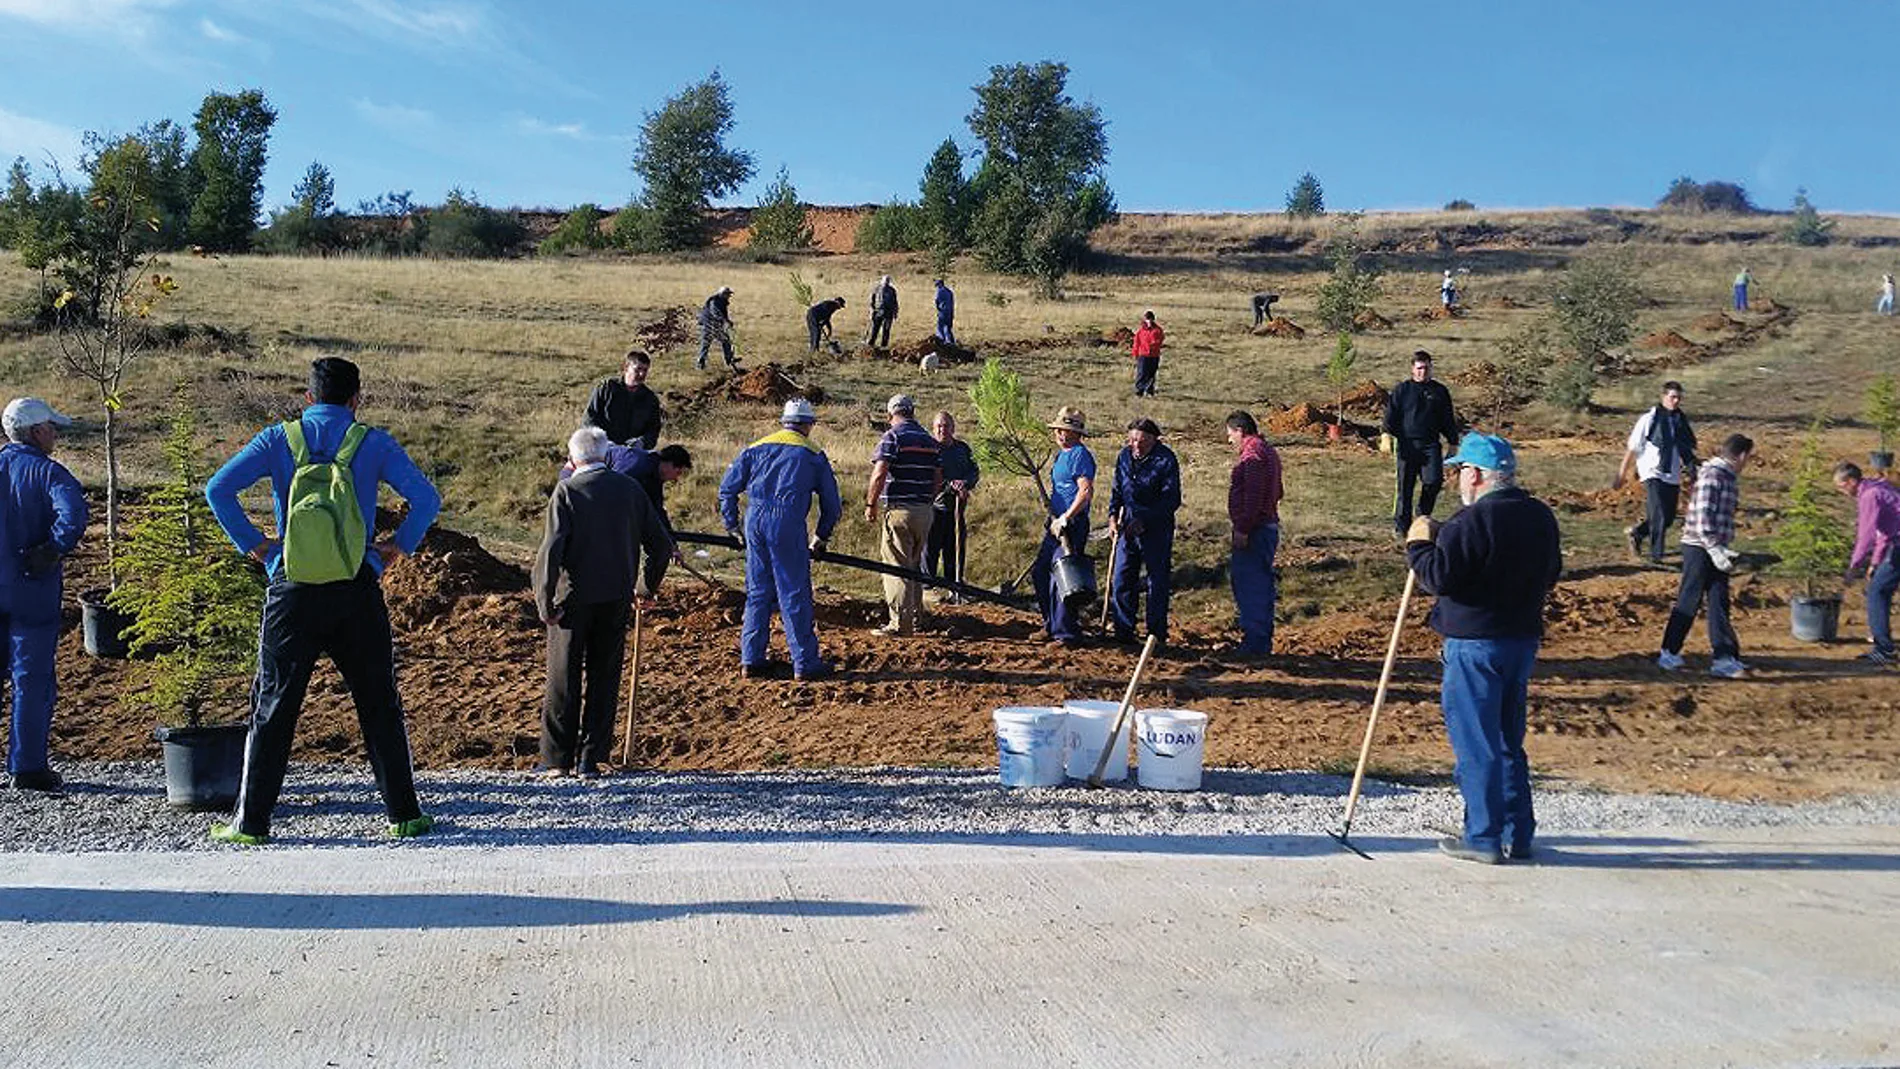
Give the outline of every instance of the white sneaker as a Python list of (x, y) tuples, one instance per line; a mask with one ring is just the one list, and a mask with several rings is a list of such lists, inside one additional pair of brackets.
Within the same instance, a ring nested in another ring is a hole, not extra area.
[(1721, 678), (1736, 679), (1743, 678), (1747, 667), (1737, 658), (1722, 658), (1714, 661), (1710, 668), (1710, 674)]
[(1659, 653), (1657, 660), (1658, 667), (1665, 671), (1677, 671), (1683, 668), (1686, 660), (1679, 654), (1664, 650)]

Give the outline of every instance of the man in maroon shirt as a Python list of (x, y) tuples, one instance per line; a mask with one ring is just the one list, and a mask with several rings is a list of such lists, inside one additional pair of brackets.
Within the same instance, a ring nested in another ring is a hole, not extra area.
[(1846, 576), (1850, 583), (1860, 568), (1867, 568), (1866, 616), (1874, 648), (1861, 657), (1879, 666), (1895, 664), (1896, 652), (1891, 630), (1891, 608), (1896, 587), (1900, 587), (1900, 491), (1885, 481), (1864, 479), (1860, 467), (1850, 462), (1841, 462), (1834, 470), (1834, 486), (1842, 493), (1856, 500), (1856, 537)]
[(1237, 459), (1232, 469), (1228, 505), (1233, 553), (1229, 571), (1243, 638), (1236, 652), (1245, 655), (1263, 655), (1271, 652), (1277, 594), (1273, 563), (1279, 540), (1278, 506), (1283, 496), (1281, 461), (1276, 451), (1260, 435), (1256, 419), (1247, 411), (1235, 411), (1225, 420), (1228, 443), (1235, 447)]

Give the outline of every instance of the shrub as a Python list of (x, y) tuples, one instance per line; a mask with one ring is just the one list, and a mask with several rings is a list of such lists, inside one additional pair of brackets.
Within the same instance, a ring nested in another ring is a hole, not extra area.
[(1586, 357), (1571, 355), (1552, 364), (1541, 395), (1552, 405), (1572, 411), (1583, 411), (1589, 407), (1596, 380), (1594, 361)]
[(1817, 247), (1829, 244), (1835, 223), (1829, 220), (1824, 220), (1808, 199), (1805, 188), (1798, 188), (1793, 202), (1791, 219), (1784, 231), (1784, 237), (1790, 242), (1804, 246)]
[(811, 285), (803, 280), (799, 271), (793, 270), (788, 273), (788, 279), (796, 306), (801, 311), (809, 308), (814, 302), (814, 291)]
[(642, 205), (635, 202), (626, 205), (616, 213), (608, 228), (608, 243), (614, 248), (635, 252), (655, 251), (657, 245), (651, 236), (652, 229), (650, 215)]
[(1291, 218), (1304, 218), (1324, 214), (1323, 190), (1317, 177), (1309, 171), (1302, 174), (1286, 197), (1285, 206), (1286, 215)]
[(1629, 258), (1614, 253), (1581, 257), (1567, 269), (1553, 291), (1552, 303), (1556, 332), (1571, 352), (1593, 365), (1614, 348), (1625, 344), (1634, 336), (1637, 311), (1645, 300), (1636, 271)]
[(1458, 198), (1445, 203), (1443, 210), (1450, 212), (1476, 211), (1476, 205), (1468, 199)]
[(1332, 273), (1320, 288), (1316, 311), (1323, 326), (1334, 332), (1352, 332), (1360, 329), (1356, 321), (1361, 312), (1369, 309), (1381, 290), (1379, 268), (1366, 261), (1357, 233), (1357, 215), (1349, 215), (1327, 246), (1327, 252), (1333, 266)]
[(572, 249), (591, 250), (604, 248), (609, 240), (598, 224), (604, 212), (597, 204), (585, 203), (573, 209), (553, 231), (539, 245), (537, 251), (543, 254), (554, 254)]
[(856, 236), (857, 251), (875, 253), (916, 251), (927, 248), (931, 245), (930, 227), (921, 209), (913, 202), (893, 201), (877, 209), (860, 221)]
[(775, 251), (809, 248), (813, 241), (813, 231), (807, 220), (806, 213), (786, 169), (782, 165), (772, 183), (768, 185), (759, 204), (752, 213), (748, 245), (752, 247)]
[(1722, 181), (1699, 183), (1689, 177), (1677, 177), (1657, 204), (1660, 209), (1690, 212), (1713, 212), (1737, 214), (1752, 214), (1758, 211), (1740, 184)]
[(527, 238), (527, 230), (516, 215), (484, 206), (474, 194), (452, 189), (441, 207), (430, 212), (427, 231), (421, 242), (421, 251), (428, 255), (452, 258), (492, 258), (506, 255)]
[(1839, 575), (1846, 565), (1852, 546), (1833, 502), (1831, 464), (1819, 444), (1824, 421), (1817, 417), (1804, 438), (1789, 489), (1789, 505), (1781, 511), (1779, 528), (1771, 541), (1771, 548), (1781, 559), (1777, 570), (1803, 582), (1807, 597), (1815, 598), (1818, 582)]
[(1878, 432), (1881, 452), (1891, 452), (1900, 441), (1900, 388), (1893, 373), (1881, 374), (1869, 387), (1864, 398), (1863, 418)]

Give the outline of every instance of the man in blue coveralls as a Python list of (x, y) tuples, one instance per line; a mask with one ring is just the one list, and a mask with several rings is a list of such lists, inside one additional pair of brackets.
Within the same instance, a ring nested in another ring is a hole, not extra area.
[[(740, 643), (742, 678), (761, 678), (768, 673), (767, 648), (772, 610), (778, 609), (790, 651), (795, 680), (806, 681), (826, 678), (834, 670), (821, 659), (814, 628), (810, 565), (812, 552), (821, 551), (842, 515), (840, 493), (828, 458), (808, 438), (817, 416), (809, 400), (798, 397), (786, 403), (779, 422), (784, 429), (748, 445), (729, 466), (719, 487), (718, 504), (725, 530), (739, 538), (746, 553), (746, 598)], [(806, 523), (813, 494), (820, 504), (816, 532), (808, 541)], [(742, 531), (738, 509), (738, 496), (743, 493), (748, 501)]]
[[(393, 633), (379, 578), (390, 563), (415, 551), (440, 510), (440, 495), (398, 442), (384, 430), (369, 428), (353, 435), (360, 395), (360, 371), (355, 363), (335, 356), (312, 362), (307, 406), (294, 423), (310, 461), (330, 464), (352, 439), (356, 444), (347, 464), (365, 532), (373, 535), (379, 484), (389, 484), (409, 505), (406, 517), (390, 538), (366, 544), (354, 577), (332, 582), (291, 581), (282, 556), (290, 485), (298, 467), (288, 423), (264, 428), (207, 481), (205, 493), (217, 521), (238, 550), (262, 563), (269, 578), (262, 610), (251, 719), (235, 815), (231, 822), (212, 825), (211, 838), (232, 844), (258, 845), (269, 841), (270, 821), (286, 775), (296, 724), (317, 659), (327, 653), (350, 691), (372, 770), (383, 799), (390, 836), (404, 838), (427, 834), (435, 824), (421, 809), (415, 792), (411, 754), (393, 662)], [(251, 521), (239, 500), (240, 493), (264, 478), (271, 482), (278, 538), (267, 538)]]
[(1054, 582), (1054, 561), (1061, 555), (1083, 552), (1087, 542), (1096, 466), (1094, 457), (1081, 440), (1087, 436), (1084, 412), (1066, 405), (1046, 427), (1052, 430), (1058, 450), (1051, 469), (1050, 519), (1031, 573), (1040, 608), (1050, 642), (1067, 647), (1079, 643), (1081, 615), (1057, 597)]
[(1148, 633), (1162, 643), (1167, 639), (1175, 517), (1182, 501), (1178, 459), (1168, 447), (1159, 443), (1160, 429), (1154, 420), (1143, 417), (1129, 423), (1127, 444), (1118, 456), (1111, 490), (1109, 528), (1116, 537), (1112, 573), (1112, 612), (1116, 639), (1125, 643), (1135, 641), (1137, 603), (1145, 579), (1147, 594), (1146, 619)]
[(9, 402), (0, 418), (8, 444), (0, 448), (0, 640), (4, 640), (12, 691), (12, 715), (7, 767), (12, 788), (58, 794), (64, 789), (60, 775), (48, 765), (49, 736), (56, 695), (55, 653), (61, 624), (62, 558), (76, 547), (87, 523), (87, 508), (81, 486), (68, 470), (49, 457), (61, 428), (73, 422), (38, 398), (24, 397)]
[(956, 345), (953, 329), (955, 301), (953, 292), (942, 278), (934, 281), (935, 289), (934, 301), (937, 314), (936, 335), (939, 341), (949, 345)]

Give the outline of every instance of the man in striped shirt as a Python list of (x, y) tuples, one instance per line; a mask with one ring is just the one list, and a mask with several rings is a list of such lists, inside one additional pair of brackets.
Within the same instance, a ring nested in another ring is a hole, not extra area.
[(1277, 451), (1260, 436), (1257, 422), (1249, 412), (1235, 410), (1226, 420), (1226, 437), (1237, 453), (1231, 474), (1228, 506), (1233, 554), (1230, 569), (1231, 582), (1243, 638), (1236, 652), (1247, 656), (1271, 653), (1277, 592), (1273, 564), (1279, 541), (1278, 505), (1283, 497), (1282, 468)]
[[(880, 500), (885, 512), (880, 543), (882, 561), (921, 572), (933, 517), (933, 501), (941, 490), (942, 466), (939, 443), (915, 419), (913, 398), (901, 393), (890, 398), (886, 405), (890, 428), (880, 440), (872, 457), (872, 471), (866, 493), (865, 519), (877, 523)], [(881, 635), (913, 635), (921, 619), (922, 583), (886, 576), (882, 581), (890, 619), (877, 633)]]
[(1740, 661), (1738, 640), (1729, 617), (1729, 572), (1733, 565), (1734, 518), (1739, 499), (1738, 478), (1752, 456), (1754, 442), (1742, 434), (1731, 434), (1723, 443), (1718, 455), (1700, 467), (1685, 520), (1681, 543), (1683, 562), (1677, 601), (1666, 627), (1657, 664), (1667, 672), (1683, 668), (1682, 645), (1706, 598), (1708, 614), (1708, 629), (1713, 655), (1710, 674), (1723, 678), (1742, 678), (1747, 667)]

